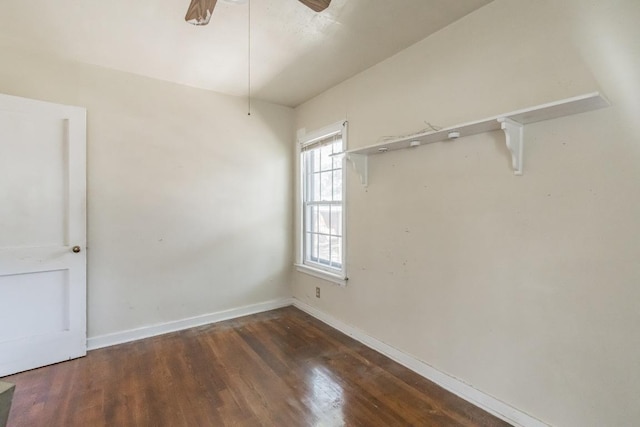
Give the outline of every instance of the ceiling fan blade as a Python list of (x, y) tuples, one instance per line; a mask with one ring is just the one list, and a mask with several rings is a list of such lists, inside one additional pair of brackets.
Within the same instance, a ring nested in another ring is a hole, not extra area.
[(302, 3), (316, 12), (321, 12), (330, 6), (331, 0), (298, 0)]
[(185, 17), (185, 21), (191, 24), (196, 25), (204, 25), (208, 24), (210, 20), (217, 1), (218, 0), (191, 0), (188, 10)]

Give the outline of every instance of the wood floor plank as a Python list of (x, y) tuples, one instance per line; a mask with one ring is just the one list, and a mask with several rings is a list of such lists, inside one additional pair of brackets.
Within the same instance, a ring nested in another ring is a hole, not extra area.
[(7, 377), (2, 380), (17, 384), (8, 427), (131, 426), (135, 427), (228, 426), (248, 427), (269, 426), (281, 427), (394, 426), (483, 426), (494, 427), (508, 425), (325, 324), (291, 307), (89, 352), (87, 357)]

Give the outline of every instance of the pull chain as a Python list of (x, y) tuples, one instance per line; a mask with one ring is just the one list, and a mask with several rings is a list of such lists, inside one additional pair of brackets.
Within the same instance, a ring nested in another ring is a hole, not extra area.
[(251, 0), (248, 0), (248, 73), (247, 71), (248, 79), (248, 89), (247, 93), (248, 113), (249, 117), (251, 114)]

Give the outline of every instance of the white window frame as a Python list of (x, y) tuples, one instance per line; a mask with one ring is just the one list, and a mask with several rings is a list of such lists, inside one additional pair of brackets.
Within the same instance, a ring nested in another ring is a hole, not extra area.
[(305, 148), (315, 144), (334, 135), (341, 134), (343, 152), (347, 150), (347, 121), (341, 121), (306, 134), (304, 129), (298, 131), (298, 202), (297, 201), (299, 223), (298, 232), (296, 270), (343, 286), (347, 284), (346, 258), (347, 236), (346, 223), (346, 174), (346, 165), (345, 156), (341, 155), (342, 169), (342, 230), (341, 269), (331, 268), (318, 263), (309, 262), (305, 260), (305, 226), (306, 222), (305, 213), (305, 199), (304, 156)]

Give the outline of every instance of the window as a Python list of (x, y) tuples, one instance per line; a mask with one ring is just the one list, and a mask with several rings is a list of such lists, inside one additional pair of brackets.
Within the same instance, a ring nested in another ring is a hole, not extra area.
[(301, 249), (302, 266), (328, 273), (344, 281), (345, 276), (344, 259), (344, 197), (343, 160), (345, 124), (341, 123), (312, 134), (301, 141), (302, 149), (300, 163), (301, 167), (302, 211)]

